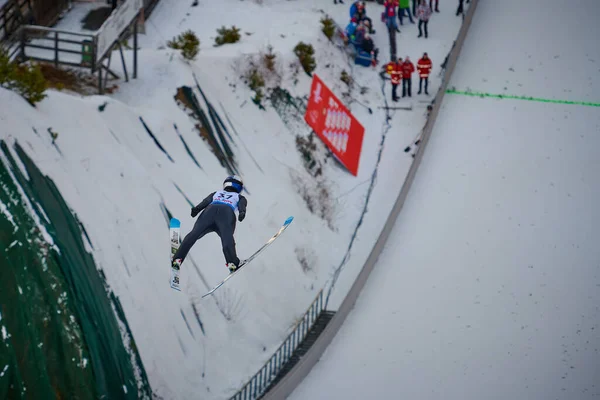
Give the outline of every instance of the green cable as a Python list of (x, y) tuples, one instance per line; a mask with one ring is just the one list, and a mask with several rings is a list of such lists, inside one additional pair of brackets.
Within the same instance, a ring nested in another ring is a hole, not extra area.
[(485, 93), (484, 92), (460, 91), (451, 89), (447, 89), (446, 92), (448, 94), (453, 94), (469, 96), (480, 97), (485, 97), (503, 99), (509, 99), (524, 100), (540, 102), (563, 104), (579, 105), (595, 107), (600, 107), (600, 103), (588, 102), (581, 101), (559, 100), (539, 98), (528, 96), (522, 96), (497, 94)]

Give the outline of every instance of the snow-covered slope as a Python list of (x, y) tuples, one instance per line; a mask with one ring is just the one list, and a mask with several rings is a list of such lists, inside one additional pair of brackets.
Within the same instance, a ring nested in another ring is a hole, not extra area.
[[(600, 252), (598, 248), (600, 187), (598, 158), (600, 115), (598, 107), (447, 95), (411, 190), (388, 243), (354, 308), (323, 357), (289, 400), (314, 398), (523, 399), (591, 399), (599, 396), (600, 361)], [(524, 9), (520, 1), (480, 2), (450, 84), (458, 89), (543, 98), (555, 101), (600, 101), (597, 70), (600, 52), (595, 42), (600, 30), (592, 17), (600, 12), (597, 1), (581, 1), (576, 8), (563, 9), (561, 1), (531, 1)], [(578, 72), (577, 78), (567, 74), (565, 81), (551, 79), (573, 69)]]
[[(11, 92), (0, 90), (1, 140), (21, 143), (41, 170), (53, 179), (84, 226), (93, 245), (90, 250), (113, 292), (119, 297), (154, 392), (164, 398), (223, 398), (234, 393), (272, 354), (292, 328), (298, 318), (342, 262), (360, 221), (361, 225), (329, 305), (335, 308), (364, 262), (399, 191), (412, 159), (404, 151), (425, 122), (425, 108), (388, 113), (378, 108), (390, 97), (389, 83), (382, 92), (378, 71), (353, 65), (322, 34), (319, 21), (325, 11), (343, 26), (348, 21), (348, 7), (312, 0), (290, 2), (200, 1), (196, 8), (180, 0), (161, 0), (145, 25), (146, 34), (140, 36), (139, 79), (119, 83), (120, 89), (111, 96), (82, 97), (54, 91), (34, 109)], [(338, 77), (345, 68), (368, 93), (353, 96), (372, 108), (372, 114), (356, 102), (349, 106), (366, 129), (358, 178), (328, 162), (322, 179), (330, 194), (333, 228), (308, 210), (298, 187), (314, 191), (315, 183), (305, 170), (295, 145), (296, 135), (307, 135), (308, 126), (288, 126), (271, 106), (262, 111), (249, 100), (253, 95), (240, 78), (248, 57), (272, 45), (278, 58), (284, 88), (296, 97), (307, 97), (311, 79), (302, 72), (295, 76), (290, 65), (295, 59), (293, 48), (301, 40), (315, 45), (318, 74), (339, 97), (344, 85)], [(198, 297), (226, 274), (218, 236), (208, 235), (196, 244), (182, 270), (183, 293), (173, 292), (168, 285), (168, 232), (164, 207), (181, 219), (184, 235), (193, 226), (189, 207), (220, 186), (227, 173), (194, 128), (195, 122), (175, 103), (174, 96), (180, 86), (195, 87), (194, 74), (210, 101), (229, 115), (232, 126), (235, 157), (250, 194), (247, 219), (236, 228), (237, 248), (242, 258), (260, 246), (290, 214), (296, 216), (292, 226), (252, 267), (235, 277), (213, 297), (199, 302)], [(434, 61), (430, 94), (439, 88), (439, 69), (461, 24), (449, 11), (433, 17), (428, 41), (417, 41), (415, 25), (403, 28), (407, 38), (400, 49), (415, 61), (426, 50)], [(198, 60), (187, 65), (175, 51), (164, 47), (166, 41), (190, 27), (202, 41)], [(217, 28), (225, 25), (242, 27), (242, 40), (238, 44), (212, 47)], [(375, 35), (384, 62), (388, 60), (387, 35)], [(175, 125), (202, 168), (193, 163), (175, 129)], [(385, 29), (377, 18), (379, 6), (369, 3), (378, 31)], [(140, 116), (163, 148), (163, 152), (144, 128)], [(360, 219), (368, 193), (370, 201), (364, 221)], [(304, 270), (298, 258), (307, 258), (309, 269)], [(49, 130), (59, 134), (53, 146)], [(376, 171), (372, 192), (367, 192)], [(62, 23), (74, 26), (68, 17)]]

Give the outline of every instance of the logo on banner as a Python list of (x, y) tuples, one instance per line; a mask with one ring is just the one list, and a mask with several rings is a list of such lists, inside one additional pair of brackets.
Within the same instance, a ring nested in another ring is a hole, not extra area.
[(321, 101), (322, 100), (321, 95), (320, 96), (322, 86), (321, 83), (317, 83), (316, 89), (314, 93), (313, 100), (316, 104), (319, 104)]
[(319, 78), (315, 73), (312, 84), (311, 93), (305, 115), (306, 121), (340, 161), (353, 175), (357, 176), (364, 132), (364, 128), (360, 123)]
[(338, 106), (333, 99), (330, 98), (329, 105), (326, 114), (325, 124), (323, 132), (323, 136), (328, 139), (331, 144), (335, 149), (343, 154), (346, 153), (349, 136), (349, 132), (351, 125), (351, 119), (345, 112), (338, 108)]

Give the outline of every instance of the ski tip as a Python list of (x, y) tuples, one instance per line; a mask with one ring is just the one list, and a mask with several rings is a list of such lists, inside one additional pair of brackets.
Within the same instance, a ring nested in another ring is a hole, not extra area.
[(180, 228), (180, 221), (176, 218), (171, 218), (170, 223), (170, 227), (173, 228)]
[(294, 217), (292, 216), (289, 217), (285, 220), (284, 225), (288, 225), (293, 221)]

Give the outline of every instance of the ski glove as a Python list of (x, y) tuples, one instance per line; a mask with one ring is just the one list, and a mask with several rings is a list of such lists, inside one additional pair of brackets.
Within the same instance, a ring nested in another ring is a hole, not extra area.
[(200, 211), (197, 207), (193, 207), (191, 210), (191, 216), (192, 218), (196, 217), (199, 213)]
[(238, 221), (241, 222), (244, 220), (246, 213), (244, 212), (240, 212), (238, 217)]

